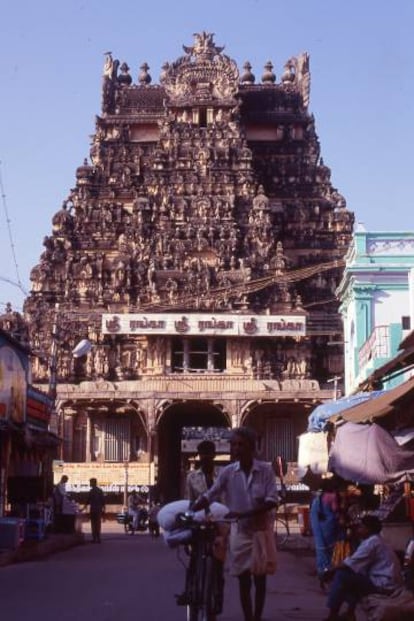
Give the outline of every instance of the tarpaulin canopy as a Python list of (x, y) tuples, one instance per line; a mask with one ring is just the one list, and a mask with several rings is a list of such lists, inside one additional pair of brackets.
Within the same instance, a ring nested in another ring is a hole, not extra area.
[(322, 431), (325, 427), (327, 420), (332, 416), (342, 413), (343, 411), (358, 405), (368, 400), (375, 399), (389, 391), (384, 391), (380, 391), (362, 392), (322, 404), (316, 407), (310, 415), (308, 419), (308, 431)]
[(414, 451), (405, 449), (399, 446), (391, 434), (376, 423), (368, 424), (358, 424), (349, 422), (337, 427), (335, 441), (330, 453), (329, 462), (329, 469), (345, 479), (368, 484), (383, 483), (401, 480), (408, 475), (414, 475)]

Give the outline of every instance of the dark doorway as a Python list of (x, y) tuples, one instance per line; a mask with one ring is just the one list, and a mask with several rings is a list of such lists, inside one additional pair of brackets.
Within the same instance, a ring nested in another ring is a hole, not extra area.
[(272, 461), (275, 456), (279, 455), (289, 462), (297, 462), (297, 439), (300, 434), (305, 432), (307, 428), (307, 418), (310, 410), (304, 408), (304, 404), (296, 403), (265, 403), (255, 405), (244, 419), (242, 424), (254, 428), (258, 435), (258, 457), (267, 461)]
[(181, 433), (183, 427), (229, 427), (229, 422), (226, 417), (218, 408), (211, 404), (193, 401), (171, 405), (162, 416), (158, 428), (158, 488), (163, 502), (169, 502), (183, 497), (183, 481), (185, 477), (185, 464), (181, 452)]

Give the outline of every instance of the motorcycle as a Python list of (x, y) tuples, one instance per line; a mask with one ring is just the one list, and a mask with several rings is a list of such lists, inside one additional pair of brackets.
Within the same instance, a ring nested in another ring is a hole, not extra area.
[(133, 520), (133, 516), (129, 514), (129, 512), (125, 510), (122, 512), (117, 514), (116, 518), (118, 523), (124, 525), (124, 529), (126, 534), (132, 535), (136, 532), (146, 532), (149, 528), (148, 512), (145, 508), (141, 508), (139, 512), (138, 523), (136, 528), (134, 527)]

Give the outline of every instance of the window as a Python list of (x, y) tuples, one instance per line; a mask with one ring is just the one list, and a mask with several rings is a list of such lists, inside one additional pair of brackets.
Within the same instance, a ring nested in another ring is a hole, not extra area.
[(226, 366), (226, 343), (225, 339), (206, 338), (202, 337), (200, 338), (188, 338), (184, 339), (178, 338), (173, 339), (172, 344), (172, 371), (176, 373), (179, 372), (216, 372), (225, 370)]
[(205, 127), (207, 126), (207, 111), (205, 108), (201, 108), (199, 111), (199, 126), (204, 128)]
[(296, 449), (294, 428), (292, 420), (290, 418), (280, 417), (274, 417), (267, 419), (265, 436), (266, 440), (265, 453), (265, 459), (272, 460), (275, 455), (281, 455), (288, 461), (296, 461)]
[(402, 329), (405, 330), (410, 330), (411, 328), (411, 320), (410, 316), (402, 316), (401, 320), (402, 324)]
[(108, 417), (105, 421), (105, 461), (116, 462), (129, 460), (130, 456), (130, 422), (129, 418), (119, 417)]
[(77, 414), (73, 421), (74, 421), (73, 428), (73, 446), (72, 461), (77, 462), (86, 462), (87, 429), (87, 418), (86, 413), (82, 412)]

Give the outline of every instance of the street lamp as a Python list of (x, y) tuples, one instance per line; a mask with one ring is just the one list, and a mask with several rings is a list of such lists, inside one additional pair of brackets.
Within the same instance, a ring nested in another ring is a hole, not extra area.
[(75, 347), (72, 351), (72, 354), (74, 358), (79, 358), (88, 354), (91, 350), (93, 346), (91, 342), (87, 339), (82, 339)]
[(124, 507), (127, 507), (128, 489), (128, 479), (129, 471), (128, 473), (129, 465), (129, 461), (125, 459), (124, 464), (124, 475), (125, 473), (124, 480), (124, 492), (123, 501)]

